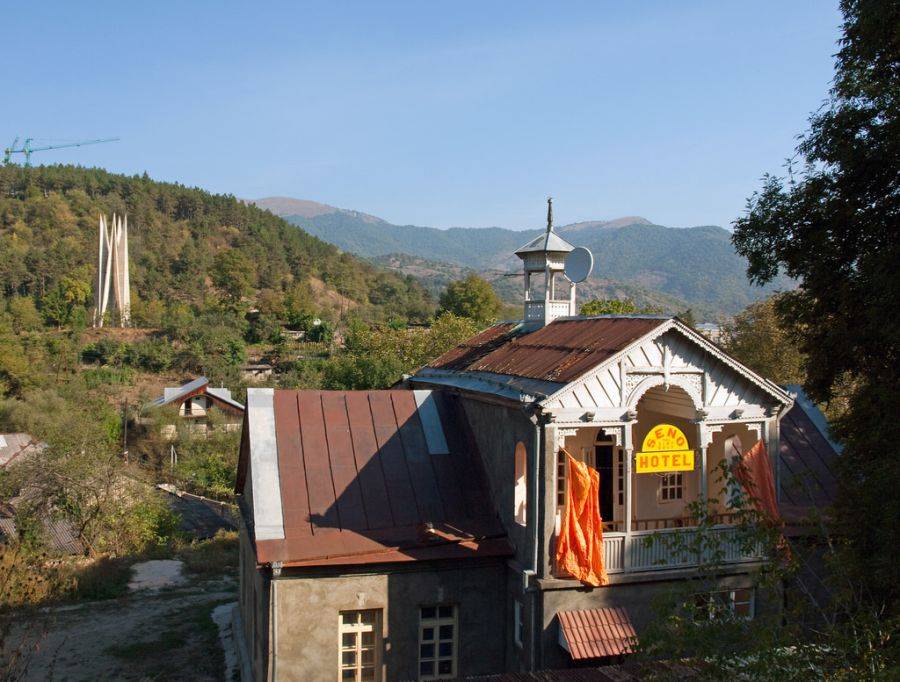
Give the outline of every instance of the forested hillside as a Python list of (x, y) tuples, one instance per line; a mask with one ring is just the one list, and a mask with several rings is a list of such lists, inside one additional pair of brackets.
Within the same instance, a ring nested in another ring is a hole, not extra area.
[[(779, 277), (764, 287), (752, 286), (746, 275), (747, 261), (734, 252), (729, 231), (715, 226), (668, 228), (636, 216), (608, 221), (587, 221), (559, 227), (557, 232), (575, 245), (586, 246), (594, 252), (596, 265), (592, 277), (582, 287), (585, 296), (613, 297), (624, 295), (644, 305), (659, 307), (670, 313), (690, 308), (707, 319), (733, 314), (776, 290), (793, 288), (792, 281)], [(257, 200), (257, 205), (274, 211), (305, 230), (348, 251), (394, 266), (398, 272), (415, 276), (432, 290), (441, 285), (461, 267), (482, 273), (508, 303), (518, 303), (518, 288), (498, 277), (500, 272), (518, 272), (521, 264), (512, 252), (539, 233), (535, 230), (520, 231), (498, 228), (452, 228), (445, 230), (426, 227), (395, 225), (367, 214), (309, 202), (300, 204), (281, 198)], [(316, 209), (291, 214), (298, 207), (305, 209), (308, 203)]]
[[(156, 408), (151, 400), (202, 374), (243, 402), (248, 385), (299, 388), (384, 388), (477, 331), (474, 321), (446, 313), (435, 319), (436, 304), (416, 280), (378, 267), (316, 238), (268, 212), (228, 197), (178, 185), (69, 166), (27, 168), (0, 166), (0, 434), (23, 433), (47, 447), (13, 468), (0, 467), (0, 501), (28, 498), (14, 510), (21, 553), (4, 554), (5, 535), (0, 538), (0, 569), (17, 583), (0, 588), (0, 610), (10, 605), (78, 597), (86, 581), (78, 562), (61, 563), (57, 572), (47, 573), (43, 557), (54, 545), (43, 524), (50, 517), (64, 522), (85, 552), (101, 563), (114, 555), (123, 567), (146, 551), (169, 557), (189, 543), (157, 482), (227, 502), (234, 491), (239, 432), (223, 428), (221, 412), (207, 414), (209, 429), (196, 430), (194, 418), (177, 419), (178, 407)], [(100, 214), (128, 214), (133, 326), (121, 328), (113, 316), (102, 329), (91, 328)], [(13, 510), (4, 504), (0, 513), (8, 527)], [(42, 575), (40, 590), (31, 590), (30, 576)], [(174, 436), (164, 430), (175, 422)]]
[(425, 291), (413, 279), (382, 271), (302, 231), (271, 214), (227, 196), (135, 176), (114, 175), (101, 170), (66, 166), (27, 168), (8, 166), (0, 168), (0, 294), (3, 298), (30, 297), (46, 317), (51, 306), (60, 307), (59, 297), (78, 308), (90, 298), (96, 270), (98, 216), (115, 212), (128, 214), (134, 323), (145, 326), (159, 326), (169, 317), (202, 312), (209, 299), (219, 294), (253, 303), (287, 305), (295, 316), (307, 313), (324, 315), (342, 308), (354, 308), (362, 317), (425, 319), (434, 309)]

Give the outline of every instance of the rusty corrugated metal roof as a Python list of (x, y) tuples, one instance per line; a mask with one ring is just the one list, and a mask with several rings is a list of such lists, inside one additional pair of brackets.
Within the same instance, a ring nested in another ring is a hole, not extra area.
[(514, 322), (501, 322), (490, 327), (440, 356), (428, 365), (431, 367), (452, 370), (467, 370), (472, 365), (486, 355), (508, 342), (515, 336), (515, 332), (522, 324)]
[(299, 391), (279, 390), (274, 392), (274, 425), (284, 538), (257, 540), (257, 558), (260, 563), (281, 562), (286, 565), (335, 565), (511, 554), (504, 531), (490, 503), (480, 461), (464, 415), (455, 398), (438, 392), (391, 391)]
[[(51, 552), (57, 554), (84, 554), (84, 547), (78, 538), (73, 525), (64, 519), (55, 519), (45, 515), (40, 519), (42, 526), (42, 539), (46, 548)], [(14, 541), (18, 539), (18, 531), (14, 517), (0, 517), (0, 545), (7, 540)]]
[(42, 451), (46, 448), (46, 444), (38, 441), (30, 435), (26, 433), (0, 433), (0, 468), (3, 468), (15, 461)]
[(428, 367), (461, 371), (477, 371), (518, 376), (554, 382), (567, 382), (578, 378), (666, 322), (669, 318), (645, 316), (602, 316), (594, 317), (558, 319), (532, 333), (520, 333), (520, 329), (508, 322), (492, 327), (435, 360)]
[(635, 630), (625, 609), (621, 607), (612, 607), (558, 612), (561, 632), (568, 650), (574, 660), (581, 660), (623, 655), (633, 652), (637, 637)]

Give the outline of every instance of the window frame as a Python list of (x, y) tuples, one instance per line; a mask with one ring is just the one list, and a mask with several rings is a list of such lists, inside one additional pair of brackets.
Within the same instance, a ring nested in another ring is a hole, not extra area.
[[(697, 614), (695, 618), (699, 622), (717, 620), (717, 615), (720, 611), (717, 606), (724, 606), (731, 617), (740, 620), (753, 620), (755, 616), (755, 588), (751, 587), (718, 590), (694, 594), (695, 607)], [(737, 615), (737, 606), (747, 606), (747, 613), (743, 615)], [(747, 598), (738, 600), (738, 593), (747, 593)]]
[(666, 504), (684, 500), (684, 472), (677, 471), (659, 474), (659, 486), (657, 492), (657, 503)]
[[(457, 604), (442, 603), (444, 604), (425, 604), (419, 606), (418, 647), (417, 658), (417, 679), (422, 681), (452, 679), (458, 678), (459, 609)], [(440, 638), (440, 627), (448, 625), (452, 626), (452, 638)], [(450, 656), (440, 656), (440, 645), (450, 642), (452, 646)], [(433, 656), (422, 656), (422, 647), (429, 644), (434, 645)], [(440, 662), (449, 660), (451, 666), (449, 673), (440, 673)], [(422, 674), (422, 663), (433, 663), (432, 674)], [(433, 628), (433, 637), (430, 641), (423, 639), (425, 628)], [(426, 609), (434, 609), (434, 618), (426, 618), (422, 612)], [(441, 609), (451, 608), (452, 616), (441, 616)]]
[[(624, 449), (618, 446), (615, 450), (616, 482), (616, 506), (620, 508), (624, 509), (625, 481), (625, 462)], [(624, 512), (622, 516), (624, 519)]]
[(514, 643), (518, 648), (523, 649), (524, 647), (525, 632), (524, 611), (524, 604), (518, 599), (513, 600), (514, 605), (513, 636)]
[(557, 453), (556, 473), (557, 479), (556, 483), (557, 503), (557, 508), (564, 508), (566, 500), (566, 472), (567, 462), (564, 451), (561, 448)]
[[(372, 679), (376, 682), (382, 682), (382, 609), (360, 609), (354, 610), (339, 611), (338, 644), (338, 664), (337, 679), (341, 682), (349, 678), (344, 678), (344, 671), (354, 670), (353, 682), (362, 682), (363, 669), (371, 668), (373, 673)], [(373, 666), (363, 665), (362, 656), (363, 649), (372, 649), (373, 655)], [(344, 663), (344, 654), (349, 653), (351, 649), (355, 652), (355, 662), (352, 667)], [(344, 647), (344, 634), (351, 634), (355, 637), (353, 647)], [(370, 646), (363, 644), (363, 633), (374, 632), (373, 641)], [(363, 614), (371, 613), (374, 617), (371, 623), (363, 622)], [(352, 616), (353, 620), (347, 620)]]
[(514, 459), (514, 509), (513, 518), (515, 523), (526, 528), (528, 519), (528, 453), (527, 448), (521, 441), (516, 444)]

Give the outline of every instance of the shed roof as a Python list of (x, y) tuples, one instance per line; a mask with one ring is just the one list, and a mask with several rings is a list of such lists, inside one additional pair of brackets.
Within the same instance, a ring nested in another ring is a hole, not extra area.
[[(40, 520), (42, 527), (42, 535), (46, 548), (57, 554), (80, 554), (84, 552), (84, 547), (79, 539), (72, 523), (64, 519), (54, 518), (48, 515), (43, 515)], [(8, 510), (4, 510), (4, 515), (0, 515), (0, 543), (18, 539), (18, 533), (14, 516), (6, 516), (6, 511), (15, 514), (15, 505)]]
[(30, 434), (18, 432), (19, 433), (10, 433), (0, 434), (0, 469), (4, 468), (15, 461), (34, 453), (39, 452), (44, 449), (47, 445), (32, 437)]
[(344, 565), (460, 557), (508, 555), (512, 550), (489, 500), (486, 482), (465, 415), (453, 397), (430, 391), (305, 391), (250, 389), (241, 455), (238, 489), (244, 492), (244, 513), (251, 515), (258, 563), (280, 562), (290, 566)]
[(560, 631), (560, 643), (570, 654), (574, 661), (623, 655), (633, 652), (637, 636), (626, 609), (621, 607), (611, 607), (558, 612)]
[(824, 416), (808, 398), (799, 386), (789, 386), (788, 390), (795, 399), (794, 404), (781, 420), (780, 429), (779, 457), (781, 474), (779, 487), (781, 515), (788, 524), (804, 520), (815, 509), (821, 510), (832, 505), (835, 500), (838, 480), (836, 470), (841, 447), (830, 440), (827, 422)]

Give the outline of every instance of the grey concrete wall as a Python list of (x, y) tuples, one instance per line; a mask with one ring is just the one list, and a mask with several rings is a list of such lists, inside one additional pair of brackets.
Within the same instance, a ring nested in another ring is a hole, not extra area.
[(527, 491), (528, 519), (532, 519), (532, 511), (533, 477), (535, 473), (534, 426), (522, 410), (481, 402), (468, 398), (461, 398), (463, 405), (483, 460), (490, 488), (492, 500), (511, 541), (516, 549), (516, 561), (523, 566), (530, 566), (532, 562), (531, 536), (526, 527), (516, 522), (514, 493), (515, 485), (515, 453), (518, 442), (524, 444), (527, 454)]
[(339, 612), (347, 610), (378, 609), (382, 611), (382, 633), (384, 644), (382, 658), (383, 680), (418, 680), (418, 643), (419, 609), (423, 605), (456, 604), (458, 609), (458, 672), (460, 676), (494, 673), (504, 671), (508, 628), (506, 602), (506, 567), (500, 560), (484, 564), (431, 567), (420, 565), (410, 568), (398, 568), (390, 572), (364, 574), (291, 576), (286, 573), (272, 581), (272, 594), (276, 604), (273, 627), (275, 653), (273, 662), (278, 680), (335, 681), (338, 672)]
[[(601, 588), (589, 588), (575, 584), (572, 589), (555, 589), (543, 591), (543, 603), (540, 666), (544, 669), (573, 667), (573, 660), (559, 644), (559, 624), (557, 613), (563, 610), (580, 610), (594, 608), (625, 607), (638, 635), (654, 619), (659, 617), (658, 602), (673, 593), (682, 593), (686, 588), (686, 582), (682, 579), (614, 585)], [(755, 612), (757, 617), (778, 613), (781, 605), (781, 593), (756, 589)], [(745, 588), (753, 586), (753, 577), (744, 573), (719, 578), (702, 586), (705, 591)], [(702, 591), (698, 582), (697, 591)]]
[(267, 574), (257, 569), (255, 552), (242, 516), (239, 525), (240, 552), (239, 557), (239, 574), (240, 578), (239, 597), (242, 624), (250, 658), (250, 665), (255, 680), (268, 680), (269, 636), (269, 586), (270, 580)]

